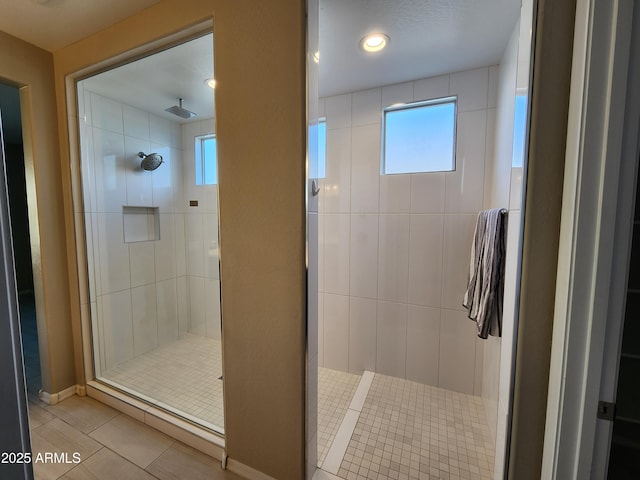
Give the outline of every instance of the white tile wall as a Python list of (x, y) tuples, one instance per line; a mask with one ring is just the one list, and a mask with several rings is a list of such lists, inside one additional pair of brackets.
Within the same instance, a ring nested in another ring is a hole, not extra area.
[[(110, 212), (114, 213), (121, 212), (122, 206), (126, 204), (126, 182), (124, 148), (124, 135), (93, 127), (93, 144), (94, 148), (93, 163), (95, 174), (96, 212)], [(85, 191), (92, 186), (85, 184)], [(92, 161), (89, 156), (87, 162)]]
[(378, 125), (381, 120), (381, 98), (382, 92), (380, 88), (377, 88), (368, 90), (356, 92), (352, 94), (352, 113), (351, 126), (371, 125), (370, 124)]
[(350, 215), (346, 214), (326, 214), (324, 221), (324, 280), (325, 286), (324, 291), (330, 293), (345, 295), (349, 295), (349, 263), (350, 241)]
[(122, 105), (118, 102), (93, 93), (90, 94), (91, 102), (91, 113), (92, 125), (95, 127), (113, 132), (123, 134), (123, 124)]
[(444, 212), (445, 194), (445, 173), (422, 173), (411, 175), (411, 213), (439, 213)]
[(484, 185), (484, 163), (486, 132), (486, 110), (477, 110), (470, 112), (459, 112), (457, 119), (456, 171), (446, 173), (445, 196), (445, 212), (450, 213), (476, 213), (483, 209)]
[(174, 222), (174, 214), (169, 214), (159, 213), (160, 225), (160, 240), (153, 242), (155, 259), (154, 258), (156, 282), (170, 279), (174, 279), (177, 275), (176, 262), (176, 252), (177, 248), (175, 235)]
[(220, 300), (220, 284), (219, 280), (209, 278), (204, 280), (205, 296), (204, 310), (205, 312), (205, 333), (207, 337), (218, 339), (221, 339), (221, 323)]
[(201, 335), (206, 335), (205, 302), (205, 279), (197, 276), (189, 276), (188, 286), (189, 316), (189, 332)]
[(463, 297), (466, 290), (469, 270), (469, 264), (470, 248), (476, 224), (476, 214), (466, 215), (444, 215), (444, 233), (442, 291), (441, 307), (450, 309), (461, 310)]
[(100, 323), (102, 334), (105, 363), (106, 368), (108, 369), (126, 360), (133, 358), (134, 352), (132, 312), (131, 303), (131, 289), (126, 289), (119, 292), (109, 294), (99, 297), (102, 308), (102, 322)]
[(480, 68), (478, 69), (454, 73), (450, 77), (450, 87), (451, 93), (458, 95), (458, 113), (475, 110), (486, 109), (488, 105), (488, 92), (489, 68)]
[(190, 213), (185, 215), (186, 227), (188, 271), (190, 276), (205, 277), (205, 257), (204, 248), (203, 225), (203, 219), (202, 214), (192, 214)]
[(373, 299), (377, 299), (378, 286), (377, 282), (378, 278), (378, 215), (369, 214), (351, 215), (350, 253), (349, 258), (350, 276), (349, 274), (350, 283), (349, 292), (351, 296)]
[(351, 131), (351, 187), (350, 191), (351, 197), (351, 213), (378, 213), (379, 205), (380, 151), (380, 127), (379, 123), (358, 126), (354, 126)]
[(122, 214), (112, 213), (97, 213), (98, 228), (99, 266), (101, 294), (111, 293), (130, 288), (131, 284), (130, 274), (129, 253), (128, 245), (124, 243), (124, 238)]
[(474, 385), (476, 351), (476, 328), (474, 323), (468, 319), (466, 311), (441, 309), (440, 336), (439, 369), (439, 383), (441, 387), (465, 393), (473, 393)]
[(169, 213), (174, 211), (174, 186), (180, 183), (181, 177), (176, 177), (174, 171), (173, 164), (177, 161), (178, 157), (174, 157), (176, 150), (169, 147), (158, 144), (152, 143), (150, 147), (151, 152), (160, 154), (163, 158), (163, 163), (157, 169), (150, 173), (152, 186), (152, 193), (153, 205), (159, 207), (159, 211), (163, 213)]
[(380, 213), (409, 213), (411, 200), (411, 175), (398, 174), (396, 175), (386, 175), (380, 176)]
[(340, 95), (327, 98), (324, 102), (324, 117), (326, 115), (327, 129), (347, 128), (351, 127), (351, 97), (350, 93), (345, 95)]
[[(483, 348), (476, 349), (475, 326), (470, 320), (465, 321), (461, 304), (467, 281), (470, 248), (477, 212), (484, 209), (486, 157), (493, 152), (492, 137), (494, 116), (489, 111), (489, 106), (495, 111), (498, 67), (487, 67), (321, 99), (318, 106), (327, 119), (327, 178), (323, 179), (318, 221), (319, 251), (318, 287), (320, 292), (319, 317), (319, 365), (358, 373), (368, 369), (452, 388), (468, 393), (478, 393), (482, 383)], [(451, 96), (458, 95), (457, 168), (456, 172), (380, 176), (380, 157), (382, 108), (394, 104)], [(449, 358), (457, 333), (462, 334), (461, 347), (466, 352), (462, 364)], [(454, 378), (445, 385), (444, 375)], [(442, 366), (443, 356), (449, 365)]]
[(332, 129), (330, 134), (327, 128), (326, 161), (326, 177), (324, 181), (324, 195), (322, 201), (322, 207), (324, 212), (329, 213), (348, 213), (350, 210), (350, 195), (351, 173), (350, 157), (351, 153), (351, 128)]
[[(217, 186), (194, 186), (194, 136), (213, 132), (213, 120), (204, 120), (182, 125), (88, 91), (82, 87), (82, 97), (79, 103), (83, 119), (81, 136), (84, 214), (87, 241), (89, 297), (83, 301), (96, 301), (91, 318), (98, 336), (96, 357), (103, 374), (110, 368), (127, 359), (173, 341), (190, 332), (220, 338), (220, 324), (218, 248)], [(124, 243), (122, 206), (159, 206), (160, 238), (155, 241)], [(164, 163), (154, 172), (142, 171), (138, 151), (163, 155)], [(199, 200), (199, 207), (189, 208), (187, 200)]]
[(440, 320), (441, 310), (437, 308), (424, 307), (415, 305), (409, 305), (408, 310), (407, 337), (407, 352), (406, 379), (430, 385), (438, 385), (440, 346)]
[(167, 280), (159, 281), (156, 284), (157, 313), (158, 319), (158, 344), (161, 346), (176, 340), (180, 337), (179, 324), (176, 320), (178, 317), (177, 280), (175, 277)]
[(381, 215), (379, 219), (378, 279), (378, 299), (406, 303), (408, 299), (409, 240), (410, 215), (390, 215)]
[(150, 153), (150, 148), (149, 141), (125, 135), (125, 152), (125, 161), (124, 163), (126, 175), (127, 195), (127, 204), (134, 206), (144, 206), (153, 204), (153, 196), (152, 173), (144, 170), (140, 167), (141, 159), (138, 155), (139, 152)]
[(349, 297), (344, 295), (338, 295), (326, 293), (324, 295), (324, 365), (328, 368), (337, 370), (348, 371), (349, 357)]
[(349, 322), (349, 372), (361, 375), (365, 370), (372, 371), (376, 371), (377, 319), (377, 300), (362, 298), (352, 296), (350, 299)]
[(414, 101), (430, 100), (445, 97), (449, 95), (450, 75), (443, 75), (440, 76), (414, 81)]
[(442, 284), (444, 215), (411, 215), (410, 226), (408, 301), (411, 304), (435, 307), (440, 307)]
[(131, 279), (131, 286), (134, 287), (154, 283), (156, 279), (155, 265), (154, 242), (149, 241), (145, 242), (129, 243), (129, 255)]
[(404, 378), (406, 373), (407, 324), (408, 320), (408, 305), (405, 303), (395, 303), (382, 301), (378, 301), (377, 310), (377, 341), (376, 364), (376, 372), (384, 374)]
[(131, 289), (131, 298), (134, 344), (134, 355), (137, 356), (158, 347), (158, 329), (156, 284), (150, 284)]
[(136, 108), (126, 105), (122, 105), (122, 112), (124, 123), (124, 130), (127, 135), (149, 141), (149, 114), (146, 112)]
[(386, 108), (386, 107), (401, 103), (407, 103), (413, 101), (414, 97), (414, 82), (405, 82), (407, 83), (396, 84), (382, 87), (382, 108)]

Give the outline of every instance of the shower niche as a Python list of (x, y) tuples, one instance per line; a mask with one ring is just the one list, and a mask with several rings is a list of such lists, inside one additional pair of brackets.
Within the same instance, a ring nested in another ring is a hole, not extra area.
[(158, 207), (145, 207), (123, 206), (123, 221), (124, 239), (125, 243), (129, 243), (160, 240), (159, 215), (159, 211)]
[[(213, 77), (213, 34), (207, 34), (155, 54), (84, 79), (77, 83), (78, 117), (81, 150), (82, 204), (76, 211), (84, 217), (88, 287), (85, 310), (90, 311), (95, 381), (219, 434), (224, 434), (222, 387), (221, 329), (217, 183), (197, 184), (196, 139), (204, 135), (215, 137), (214, 90), (204, 81)], [(182, 98), (193, 114), (187, 118), (172, 111), (176, 98)]]

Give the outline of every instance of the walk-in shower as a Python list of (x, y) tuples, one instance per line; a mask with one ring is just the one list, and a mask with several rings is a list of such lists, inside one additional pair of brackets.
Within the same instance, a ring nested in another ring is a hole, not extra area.
[[(533, 1), (490, 1), (466, 9), (435, 12), (431, 1), (381, 1), (371, 10), (365, 0), (320, 0), (318, 116), (311, 119), (310, 138), (317, 127), (317, 159), (310, 151), (309, 172), (317, 172), (318, 194), (317, 223), (318, 281), (309, 281), (318, 294), (318, 467), (342, 479), (453, 478), (503, 478), (510, 412), (519, 264), (525, 145)], [(502, 334), (484, 339), (462, 305), (468, 284), (474, 229), (479, 212), (493, 208), (509, 210)], [(364, 49), (360, 38), (368, 32), (383, 32), (392, 41), (378, 52)]]
[[(133, 62), (82, 80), (77, 84), (81, 151), (81, 164), (89, 298), (87, 302), (91, 317), (94, 374), (97, 381), (208, 429), (223, 434), (220, 287), (218, 240), (217, 164), (214, 123), (214, 91), (202, 81), (213, 77), (213, 35), (209, 34)], [(182, 108), (183, 97), (197, 114)], [(164, 110), (179, 97), (180, 105)]]

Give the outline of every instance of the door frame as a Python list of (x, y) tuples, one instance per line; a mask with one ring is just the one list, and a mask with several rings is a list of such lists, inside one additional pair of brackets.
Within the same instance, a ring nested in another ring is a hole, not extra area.
[[(3, 386), (0, 398), (0, 407), (4, 413), (0, 424), (4, 433), (0, 438), (0, 451), (26, 455), (31, 453), (27, 398), (22, 349), (18, 303), (9, 211), (2, 126), (0, 117), (0, 166), (2, 170), (0, 181), (0, 254), (2, 270), (0, 274), (0, 316), (3, 320), (0, 324), (0, 360), (6, 368), (0, 369), (0, 381)], [(2, 463), (2, 473), (12, 478), (22, 475), (22, 479), (33, 479), (33, 470), (31, 462)]]
[[(629, 230), (629, 199), (634, 189), (635, 175), (630, 175), (637, 163), (638, 117), (640, 111), (637, 94), (627, 94), (628, 74), (632, 59), (631, 33), (634, 20), (634, 0), (577, 0), (570, 102), (555, 308), (542, 473), (542, 478), (604, 478), (607, 456), (601, 456), (602, 441), (611, 434), (596, 419), (601, 383), (605, 378), (605, 370), (611, 370), (609, 354), (605, 351), (605, 332), (617, 329), (619, 337), (623, 311), (616, 288), (626, 284), (626, 268), (621, 272), (621, 262), (628, 259), (628, 237), (622, 233)], [(611, 335), (607, 342), (616, 343)]]

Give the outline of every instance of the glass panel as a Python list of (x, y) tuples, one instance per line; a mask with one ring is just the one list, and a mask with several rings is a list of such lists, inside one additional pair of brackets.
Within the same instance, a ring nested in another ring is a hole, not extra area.
[[(224, 433), (222, 386), (220, 288), (218, 246), (217, 158), (214, 125), (214, 91), (203, 80), (213, 77), (213, 35), (209, 34), (162, 52), (83, 80), (77, 84), (81, 145), (81, 159), (95, 374), (97, 379), (151, 404), (219, 433)], [(174, 91), (176, 85), (187, 85), (183, 91), (175, 91), (176, 99), (164, 92)]]

